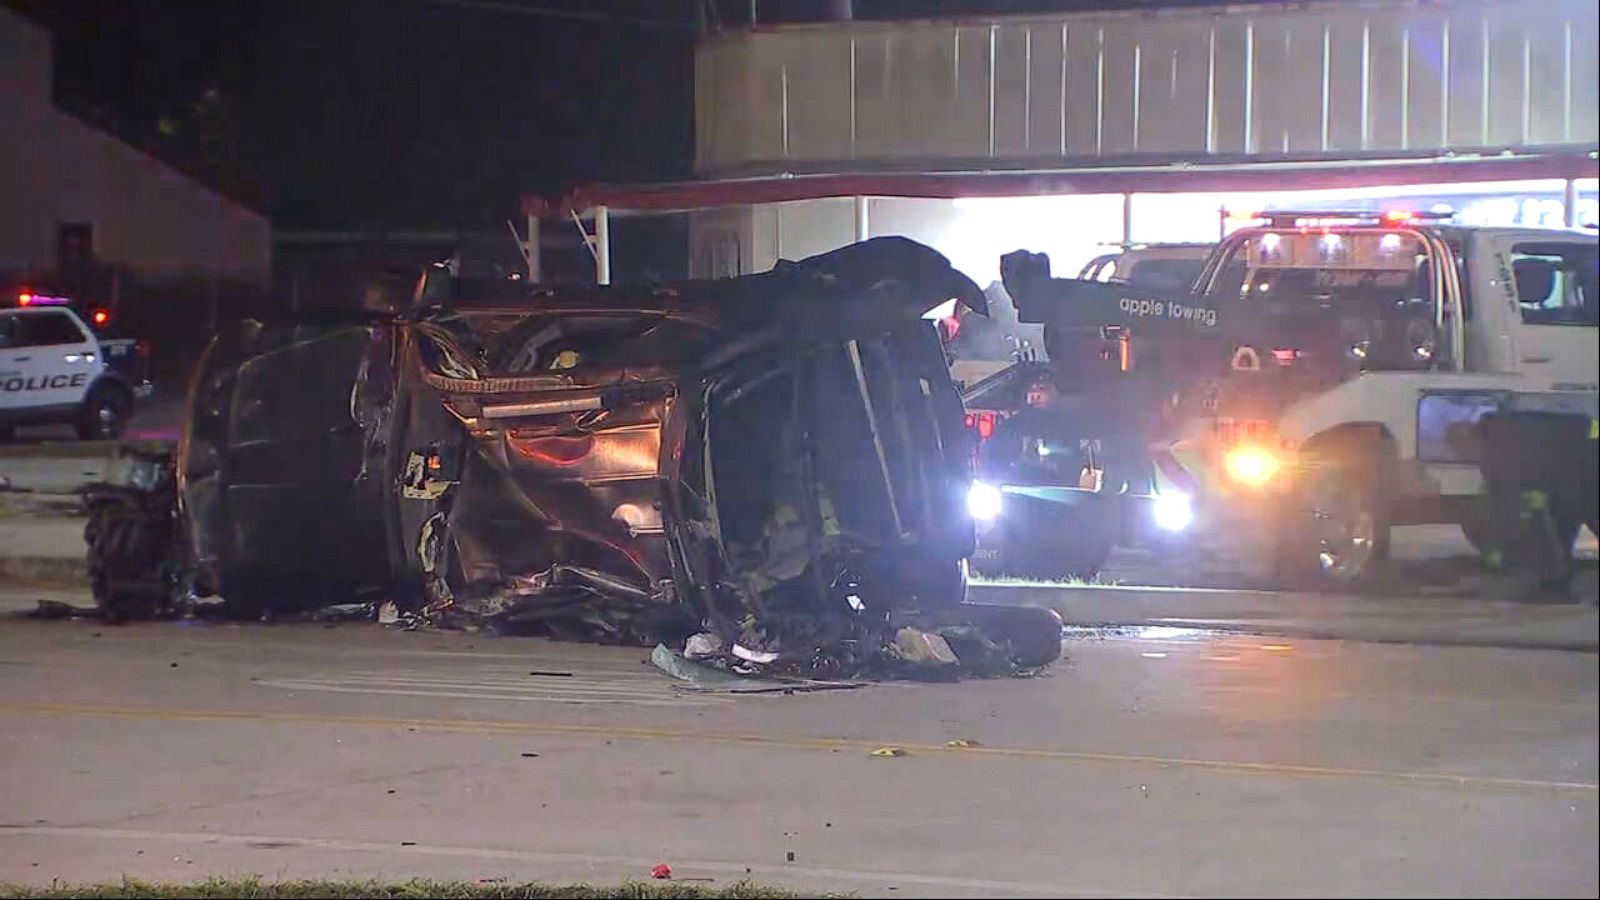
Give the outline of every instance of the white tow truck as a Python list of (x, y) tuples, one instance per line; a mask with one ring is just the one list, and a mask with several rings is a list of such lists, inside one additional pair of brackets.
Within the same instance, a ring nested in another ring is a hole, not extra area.
[[(132, 339), (104, 339), (81, 317), (69, 298), (21, 291), (14, 306), (0, 308), (0, 440), (10, 440), (18, 426), (70, 423), (82, 439), (114, 439), (122, 434), (137, 402), (153, 393), (147, 370), (148, 349)], [(88, 313), (95, 325), (105, 325), (109, 315), (100, 309)]]
[[(1175, 292), (1122, 283), (1050, 278), (1046, 258), (1018, 252), (1005, 259), (1006, 284), (1023, 321), (1044, 323), (1051, 374), (1064, 397), (1054, 456), (1095, 463), (1108, 455), (1100, 442), (1114, 432), (1124, 475), (1062, 478), (1068, 490), (1117, 494), (1119, 503), (1088, 505), (1098, 517), (1115, 508), (1123, 543), (1204, 535), (1240, 547), (1271, 548), (1280, 569), (1337, 584), (1366, 578), (1387, 551), (1391, 525), (1455, 523), (1480, 540), (1484, 480), (1473, 430), (1487, 413), (1552, 413), (1595, 421), (1600, 400), (1600, 287), (1597, 283), (1597, 237), (1593, 232), (1515, 227), (1467, 227), (1409, 212), (1335, 214), (1275, 212), (1232, 234), (1212, 251), (1191, 291)], [(1064, 518), (1033, 540), (1073, 541), (1073, 529)], [(1074, 455), (1060, 453), (1060, 430), (1099, 451)], [(1580, 518), (1593, 529), (1596, 498), (1585, 497)], [(1130, 470), (1126, 458), (1139, 446), (1149, 455)]]

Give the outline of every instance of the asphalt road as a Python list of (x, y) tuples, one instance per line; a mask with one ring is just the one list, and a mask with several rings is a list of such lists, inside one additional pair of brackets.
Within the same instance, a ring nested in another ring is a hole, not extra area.
[(1591, 653), (1213, 635), (1166, 628), (1068, 643), (1066, 661), (1040, 678), (937, 685), (883, 684), (845, 692), (737, 697), (682, 692), (643, 662), (643, 652), (457, 634), (391, 632), (372, 626), (103, 625), (97, 623), (0, 621), (0, 881), (334, 875), (620, 881), (668, 861), (678, 877), (763, 881), (872, 896), (1029, 896), (1362, 895), (1594, 896), (1600, 892), (1596, 656)]

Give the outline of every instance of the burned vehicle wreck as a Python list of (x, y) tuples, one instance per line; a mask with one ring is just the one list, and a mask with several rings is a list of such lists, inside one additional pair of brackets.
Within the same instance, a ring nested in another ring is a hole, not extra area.
[[(967, 510), (973, 456), (961, 403), (928, 310), (952, 299), (982, 314), (984, 294), (937, 253), (906, 239), (884, 237), (743, 278), (638, 288), (531, 288), (518, 281), (461, 279), (430, 269), (401, 313), (351, 321), (254, 325), (216, 339), (198, 368), (169, 487), (172, 503), (103, 503), (90, 543), (97, 602), (120, 615), (160, 612), (195, 596), (216, 595), (237, 615), (257, 616), (365, 599), (391, 601), (408, 622), (621, 643), (679, 642), (696, 633), (776, 671), (852, 674), (894, 647), (905, 629), (950, 629), (951, 640), (1028, 667), (1047, 663), (1059, 654), (1059, 620), (1049, 611), (965, 603), (965, 559), (974, 548), (974, 524)], [(167, 530), (172, 540), (105, 540), (136, 518)]]

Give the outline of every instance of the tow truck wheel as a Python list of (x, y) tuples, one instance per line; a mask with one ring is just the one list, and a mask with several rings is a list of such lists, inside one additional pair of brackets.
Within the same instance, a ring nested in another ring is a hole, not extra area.
[(113, 440), (121, 436), (126, 427), (132, 404), (127, 392), (111, 385), (102, 385), (91, 390), (82, 407), (77, 428), (78, 436), (84, 440)]
[(1334, 462), (1311, 472), (1301, 494), (1299, 520), (1284, 530), (1286, 544), (1280, 548), (1280, 569), (1295, 586), (1318, 588), (1359, 588), (1373, 580), (1381, 562), (1389, 557), (1391, 529), (1383, 496), (1371, 467)]

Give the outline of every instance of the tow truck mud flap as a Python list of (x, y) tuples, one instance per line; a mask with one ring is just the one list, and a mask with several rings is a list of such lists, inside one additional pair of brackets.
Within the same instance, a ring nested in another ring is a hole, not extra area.
[(1485, 416), (1482, 423), (1484, 442), (1481, 466), (1487, 487), (1489, 515), (1485, 555), (1490, 564), (1524, 565), (1536, 569), (1542, 588), (1560, 591), (1568, 588), (1574, 573), (1572, 549), (1580, 523), (1594, 529), (1600, 516), (1600, 446), (1593, 418), (1540, 412), (1505, 412)]

